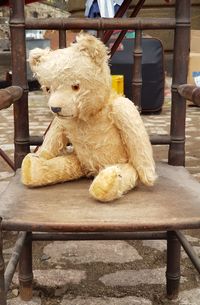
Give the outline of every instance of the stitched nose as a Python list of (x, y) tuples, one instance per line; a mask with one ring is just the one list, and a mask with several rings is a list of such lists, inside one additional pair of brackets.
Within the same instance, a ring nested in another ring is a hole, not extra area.
[(61, 112), (61, 107), (51, 107), (51, 109), (54, 113), (58, 113)]

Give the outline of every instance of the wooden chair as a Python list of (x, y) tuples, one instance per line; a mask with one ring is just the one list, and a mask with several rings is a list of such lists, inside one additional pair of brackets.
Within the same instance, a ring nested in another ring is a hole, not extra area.
[[(10, 24), (12, 44), (13, 84), (20, 86), (25, 90), (19, 106), (15, 104), (15, 162), (16, 168), (20, 168), (21, 162), (25, 155), (29, 152), (30, 146), (40, 142), (37, 138), (29, 137), (28, 116), (26, 66), (25, 29), (54, 29), (61, 30), (62, 36), (65, 29), (95, 29), (99, 30), (124, 29), (136, 29), (136, 40), (134, 52), (135, 62), (133, 69), (133, 93), (138, 105), (140, 100), (141, 78), (141, 30), (146, 29), (173, 29), (175, 33), (174, 42), (173, 76), (172, 89), (171, 126), (169, 135), (151, 136), (152, 144), (169, 145), (169, 153), (168, 164), (157, 163), (158, 181), (153, 188), (140, 187), (135, 191), (131, 192), (116, 202), (102, 205), (88, 196), (88, 186), (90, 182), (86, 179), (48, 187), (35, 189), (28, 189), (20, 183), (20, 170), (17, 170), (16, 174), (1, 197), (0, 212), (1, 217), (0, 244), (0, 305), (6, 305), (6, 295), (18, 262), (19, 268), (20, 295), (23, 300), (30, 300), (32, 296), (32, 242), (36, 240), (91, 240), (148, 239), (167, 239), (167, 264), (166, 277), (168, 298), (175, 298), (178, 293), (180, 278), (180, 244), (184, 248), (196, 268), (200, 273), (200, 262), (181, 231), (185, 229), (200, 229), (200, 190), (199, 183), (194, 180), (184, 167), (185, 153), (185, 126), (186, 104), (184, 99), (177, 91), (178, 86), (186, 83), (188, 62), (190, 27), (190, 0), (177, 0), (175, 6), (175, 17), (160, 19), (149, 18), (119, 19), (100, 19), (88, 20), (73, 18), (67, 19), (50, 19), (46, 20), (24, 19), (24, 1), (18, 1), (10, 0), (11, 12)], [(12, 256), (4, 273), (4, 265), (2, 251), (2, 231), (19, 231), (19, 236), (14, 248)]]

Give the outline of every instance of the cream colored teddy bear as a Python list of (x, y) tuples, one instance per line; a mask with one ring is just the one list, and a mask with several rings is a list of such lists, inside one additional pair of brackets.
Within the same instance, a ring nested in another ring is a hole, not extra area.
[[(31, 51), (29, 61), (32, 69), (42, 86), (49, 94), (49, 106), (55, 117), (41, 147), (37, 152), (28, 154), (24, 159), (22, 165), (22, 183), (30, 187), (59, 183), (84, 177), (95, 177), (89, 189), (90, 194), (96, 199), (105, 202), (118, 198), (128, 191), (134, 188), (140, 179), (147, 186), (153, 185), (156, 177), (154, 160), (152, 154), (152, 148), (141, 118), (134, 104), (128, 99), (112, 92), (110, 70), (108, 64), (109, 57), (106, 48), (102, 42), (91, 35), (82, 33), (77, 38), (77, 42), (67, 48), (53, 51), (46, 49), (35, 49)], [(70, 142), (74, 150), (70, 153), (66, 148)]]

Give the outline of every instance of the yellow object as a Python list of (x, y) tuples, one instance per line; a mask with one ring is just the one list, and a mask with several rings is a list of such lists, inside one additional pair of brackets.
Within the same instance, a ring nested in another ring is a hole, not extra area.
[(122, 75), (112, 75), (112, 87), (118, 94), (123, 95), (124, 95), (124, 76)]

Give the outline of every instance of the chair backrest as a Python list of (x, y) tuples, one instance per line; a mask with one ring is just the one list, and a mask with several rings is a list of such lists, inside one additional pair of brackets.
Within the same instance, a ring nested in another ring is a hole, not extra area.
[(109, 19), (61, 18), (38, 19), (30, 18), (25, 19), (24, 10), (24, 0), (10, 0), (11, 11), (10, 22), (12, 53), (12, 75), (13, 85), (21, 86), (24, 90), (21, 102), (14, 107), (15, 127), (15, 164), (16, 168), (20, 167), (23, 158), (30, 150), (30, 145), (34, 145), (37, 141), (29, 135), (28, 100), (28, 85), (26, 71), (26, 54), (25, 29), (52, 29), (59, 30), (60, 38), (60, 47), (65, 47), (66, 43), (66, 38), (65, 31), (69, 29), (95, 29), (100, 31), (116, 29), (121, 30), (135, 30), (136, 35), (133, 53), (134, 59), (132, 84), (134, 101), (138, 106), (140, 105), (142, 81), (141, 72), (142, 50), (141, 46), (142, 30), (149, 29), (170, 29), (174, 30), (173, 76), (172, 77), (172, 97), (170, 133), (167, 135), (155, 135), (151, 137), (152, 144), (169, 145), (168, 163), (172, 165), (184, 165), (185, 161), (185, 127), (186, 105), (185, 99), (179, 95), (177, 88), (178, 86), (187, 82), (187, 77), (190, 37), (190, 6), (191, 4), (189, 0), (175, 0), (175, 17), (171, 18), (117, 18)]

